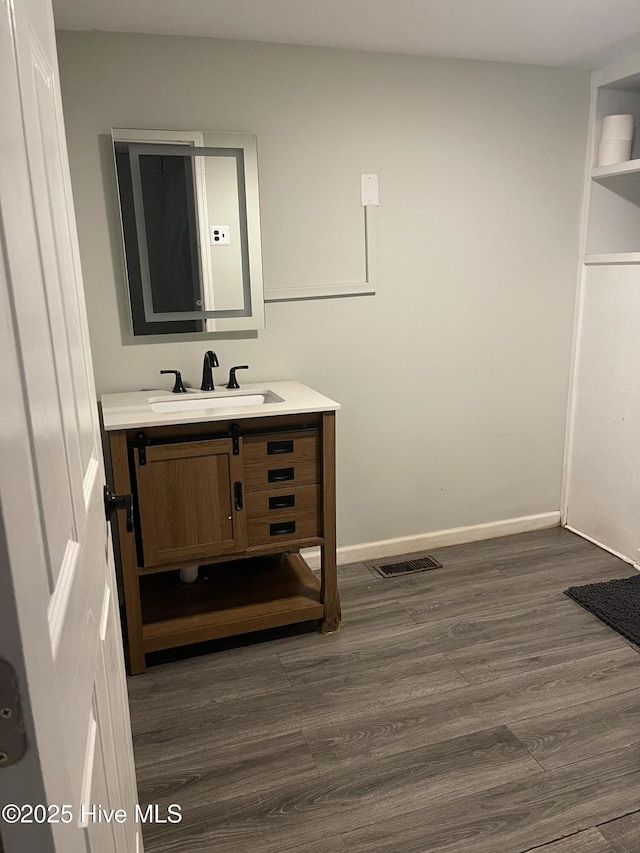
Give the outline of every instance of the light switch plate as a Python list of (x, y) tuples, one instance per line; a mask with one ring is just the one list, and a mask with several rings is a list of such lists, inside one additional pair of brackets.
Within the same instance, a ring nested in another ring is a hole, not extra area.
[(378, 174), (361, 174), (361, 200), (362, 206), (379, 206), (379, 197)]

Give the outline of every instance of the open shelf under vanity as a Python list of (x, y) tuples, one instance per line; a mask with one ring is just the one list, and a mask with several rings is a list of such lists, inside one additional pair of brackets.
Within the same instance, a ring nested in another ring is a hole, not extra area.
[(181, 645), (322, 618), (324, 611), (320, 598), (320, 581), (298, 553), (258, 557), (202, 566), (196, 583), (186, 584), (180, 580), (178, 572), (164, 572), (140, 577), (140, 590), (143, 640), (146, 653)]

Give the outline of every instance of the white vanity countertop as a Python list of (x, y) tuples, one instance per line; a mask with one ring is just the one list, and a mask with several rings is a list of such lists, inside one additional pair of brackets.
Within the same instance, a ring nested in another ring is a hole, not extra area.
[[(213, 392), (203, 392), (188, 388), (188, 394), (173, 394), (165, 389), (146, 391), (103, 394), (101, 398), (103, 422), (106, 431), (131, 428), (240, 419), (326, 411), (336, 411), (341, 408), (339, 404), (297, 381), (278, 381), (258, 383), (242, 383), (240, 390), (230, 391), (223, 387)], [(153, 410), (152, 404), (174, 403), (179, 406), (180, 401), (204, 399), (202, 398), (229, 398), (229, 405), (216, 408), (169, 412)], [(267, 402), (263, 404), (233, 406), (233, 396), (244, 397), (268, 392), (281, 398), (281, 402)]]

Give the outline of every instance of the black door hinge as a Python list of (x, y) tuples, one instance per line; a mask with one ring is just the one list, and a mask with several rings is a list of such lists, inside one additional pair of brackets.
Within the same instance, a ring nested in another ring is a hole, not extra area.
[(22, 719), (20, 696), (16, 674), (12, 666), (6, 660), (0, 660), (0, 769), (10, 766), (18, 762), (25, 754), (27, 750), (27, 741)]

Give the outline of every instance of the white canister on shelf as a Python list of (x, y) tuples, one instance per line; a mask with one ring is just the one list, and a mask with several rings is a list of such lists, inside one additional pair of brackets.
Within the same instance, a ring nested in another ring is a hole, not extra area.
[(631, 156), (631, 150), (634, 128), (634, 115), (610, 115), (603, 118), (601, 138), (598, 153), (598, 166), (611, 165), (629, 160)]
[(618, 140), (625, 139), (632, 139), (634, 128), (634, 119), (633, 115), (608, 115), (603, 118), (601, 141), (609, 139), (614, 139)]

